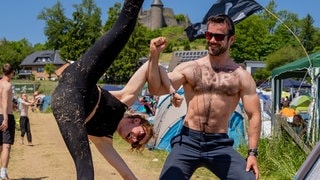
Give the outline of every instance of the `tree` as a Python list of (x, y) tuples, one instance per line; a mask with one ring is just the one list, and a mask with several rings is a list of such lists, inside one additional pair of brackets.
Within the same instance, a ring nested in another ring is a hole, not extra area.
[(182, 14), (178, 14), (174, 16), (178, 23), (184, 23), (182, 22), (187, 23), (187, 18)]
[(266, 9), (261, 15), (262, 20), (265, 22), (265, 26), (266, 25), (269, 32), (270, 33), (274, 33), (274, 30), (276, 26), (277, 22), (277, 19), (271, 14), (276, 14), (276, 11), (277, 5), (276, 5), (274, 0), (271, 0), (267, 6), (264, 8)]
[(317, 28), (315, 33), (313, 37), (314, 40), (313, 40), (315, 43), (315, 49), (314, 47), (313, 52), (315, 52), (320, 51), (320, 29), (318, 28)]
[(266, 69), (270, 71), (277, 67), (279, 67), (286, 64), (296, 60), (300, 58), (305, 56), (304, 51), (299, 47), (290, 47), (286, 46), (288, 47), (284, 47), (269, 55), (268, 56), (266, 62)]
[[(138, 61), (142, 57), (147, 56), (149, 48), (149, 42), (151, 38), (156, 37), (155, 35), (160, 35), (158, 30), (153, 31), (149, 30), (144, 26), (138, 22), (137, 23), (135, 29), (131, 35), (126, 45), (112, 64), (108, 69), (106, 73), (107, 77), (105, 78), (107, 83), (117, 84), (121, 84), (126, 83), (137, 69), (138, 69), (139, 65)], [(106, 31), (110, 29), (116, 21), (121, 11), (121, 3), (115, 3), (113, 7), (109, 8), (108, 15), (109, 18), (105, 24), (103, 29)]]
[(70, 27), (65, 35), (62, 40), (63, 44), (64, 44), (60, 50), (60, 54), (63, 59), (74, 60), (78, 59), (84, 54), (87, 49), (91, 47), (94, 43), (101, 35), (101, 31), (102, 27), (101, 22), (101, 10), (96, 5), (93, 0), (83, 0), (80, 5), (74, 5), (76, 10), (73, 14), (73, 20)]
[(119, 84), (126, 83), (137, 69), (138, 69), (139, 65), (138, 60), (142, 57), (143, 57), (147, 56), (149, 48), (149, 43), (150, 39), (146, 38), (149, 33), (148, 32), (147, 28), (143, 26), (139, 23), (137, 23), (136, 27), (123, 50), (121, 52), (111, 66), (108, 68), (107, 73), (107, 83), (114, 83)]
[(103, 32), (105, 32), (109, 30), (113, 25), (116, 21), (121, 12), (121, 3), (115, 3), (114, 6), (109, 8), (108, 13), (108, 18), (103, 27)]
[(247, 20), (242, 21), (236, 25), (236, 39), (232, 47), (231, 51), (231, 55), (235, 60), (236, 62), (241, 63), (246, 60), (259, 60), (259, 61), (263, 60), (269, 53), (274, 51), (272, 36), (269, 34), (267, 25), (265, 23), (258, 15), (252, 15), (246, 19)]
[(283, 23), (279, 23), (275, 30), (275, 31), (274, 35), (279, 43), (279, 47), (276, 49), (278, 49), (285, 46), (292, 46), (297, 47), (297, 46), (301, 47), (298, 40), (295, 38), (298, 37), (301, 32), (301, 27), (299, 19), (297, 14), (291, 13), (287, 11), (280, 11), (278, 14)]
[(64, 10), (61, 3), (59, 1), (51, 8), (45, 8), (42, 10), (38, 16), (38, 19), (43, 20), (46, 22), (44, 33), (47, 37), (47, 40), (46, 45), (48, 49), (56, 49), (56, 50), (60, 49), (63, 45), (63, 38), (66, 33), (71, 26), (71, 22), (64, 14)]
[(311, 51), (315, 48), (315, 44), (313, 40), (313, 37), (315, 33), (316, 32), (314, 27), (313, 26), (314, 21), (312, 17), (308, 14), (305, 18), (301, 20), (302, 28), (300, 36), (301, 41), (303, 45), (308, 53), (313, 52)]
[(18, 41), (7, 41), (6, 39), (2, 39), (1, 41), (0, 39), (0, 62), (1, 64), (6, 63), (10, 63), (14, 68), (14, 69), (18, 70), (20, 69), (20, 65), (24, 58), (30, 54), (34, 51), (32, 45), (26, 39), (22, 39)]
[(47, 78), (51, 79), (51, 75), (55, 72), (55, 66), (54, 65), (50, 63), (51, 64), (46, 64), (44, 68), (45, 72), (50, 76)]
[(59, 49), (62, 59), (71, 60), (76, 60), (81, 57), (88, 48), (95, 42), (97, 38), (101, 36), (101, 11), (96, 5), (93, 0), (83, 0), (81, 4), (79, 5), (74, 4), (73, 7), (77, 10), (72, 13), (73, 19), (68, 19), (65, 15), (61, 3), (59, 2), (50, 9), (46, 8), (39, 14), (38, 19), (46, 20), (45, 34), (48, 39), (47, 44), (47, 48)]

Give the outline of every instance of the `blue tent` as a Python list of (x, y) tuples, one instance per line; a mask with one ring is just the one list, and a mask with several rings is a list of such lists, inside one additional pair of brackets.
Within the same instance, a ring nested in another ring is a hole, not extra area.
[(110, 91), (117, 91), (123, 89), (124, 86), (122, 85), (111, 85), (109, 84), (102, 87), (102, 88), (107, 90)]
[[(306, 83), (289, 78), (290, 79), (284, 79), (283, 82), (283, 87), (288, 88), (311, 88), (311, 85)], [(271, 83), (269, 80), (268, 82), (263, 83), (257, 88), (271, 88)]]

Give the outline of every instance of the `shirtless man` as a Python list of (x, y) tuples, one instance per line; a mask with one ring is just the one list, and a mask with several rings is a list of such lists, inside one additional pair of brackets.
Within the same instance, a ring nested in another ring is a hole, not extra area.
[[(228, 16), (224, 15), (209, 17), (207, 25), (206, 39), (208, 50), (208, 55), (197, 60), (179, 64), (172, 72), (168, 73), (169, 77), (174, 88), (177, 89), (182, 85), (184, 89), (187, 106), (187, 112), (185, 118), (184, 125), (180, 134), (174, 137), (171, 141), (172, 150), (167, 158), (161, 173), (160, 179), (189, 179), (197, 168), (204, 167), (208, 169), (221, 179), (259, 179), (259, 174), (257, 160), (257, 150), (261, 127), (261, 115), (258, 95), (256, 93), (256, 85), (251, 75), (245, 70), (232, 60), (229, 54), (229, 50), (235, 39), (235, 31), (233, 22)], [(248, 154), (247, 161), (232, 147), (234, 140), (228, 137), (228, 121), (231, 115), (234, 111), (240, 99), (241, 99), (249, 121), (248, 136)], [(149, 90), (151, 94), (158, 95), (169, 93), (163, 86), (161, 82), (160, 75), (153, 72), (159, 72), (158, 61), (159, 55), (162, 50), (163, 44), (167, 43), (167, 39), (163, 38), (153, 44), (158, 47), (158, 51), (153, 52), (150, 57), (149, 63), (148, 74)]]
[(29, 147), (30, 146), (32, 146), (32, 136), (31, 132), (29, 116), (28, 115), (29, 107), (34, 105), (36, 103), (36, 99), (34, 99), (31, 103), (28, 99), (28, 95), (26, 93), (22, 93), (21, 97), (20, 110), (20, 125), (21, 137), (20, 144), (24, 144), (24, 138), (25, 134), (27, 135), (27, 139)]
[(14, 75), (14, 71), (13, 67), (9, 64), (4, 64), (2, 68), (2, 71), (3, 75), (1, 80), (0, 81), (0, 125), (0, 130), (1, 134), (0, 137), (1, 161), (1, 165), (0, 178), (3, 179), (8, 179), (7, 173), (7, 169), (9, 161), (11, 145), (13, 145), (14, 141), (15, 129), (15, 120), (13, 114), (13, 105), (12, 100), (13, 96), (12, 91), (12, 85), (10, 82), (11, 79)]

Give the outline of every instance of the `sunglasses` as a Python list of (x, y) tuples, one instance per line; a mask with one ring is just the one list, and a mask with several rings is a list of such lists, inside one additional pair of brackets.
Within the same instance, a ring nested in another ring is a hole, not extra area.
[(214, 37), (216, 41), (220, 41), (224, 40), (227, 35), (228, 37), (228, 34), (223, 34), (213, 33), (206, 31), (205, 34), (207, 40), (210, 40)]
[(145, 138), (146, 134), (146, 132), (144, 128), (142, 126), (143, 132), (144, 133), (141, 133), (136, 137), (137, 141), (131, 144), (132, 149), (133, 148), (136, 148), (140, 143), (141, 140)]

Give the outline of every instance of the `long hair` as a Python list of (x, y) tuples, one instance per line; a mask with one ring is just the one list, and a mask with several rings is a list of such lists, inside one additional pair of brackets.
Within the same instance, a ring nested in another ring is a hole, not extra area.
[(131, 150), (134, 151), (143, 151), (145, 149), (145, 145), (154, 135), (153, 125), (147, 120), (145, 115), (138, 113), (127, 112), (125, 115), (126, 118), (131, 118), (133, 119), (138, 118), (142, 121), (140, 121), (140, 125), (145, 129), (148, 136), (149, 136), (147, 140), (144, 144), (139, 144), (135, 147), (131, 147)]

